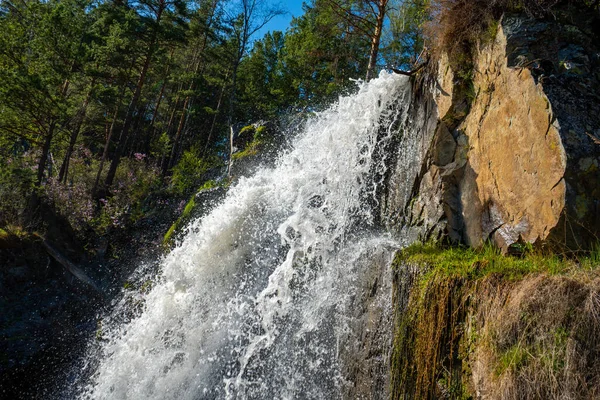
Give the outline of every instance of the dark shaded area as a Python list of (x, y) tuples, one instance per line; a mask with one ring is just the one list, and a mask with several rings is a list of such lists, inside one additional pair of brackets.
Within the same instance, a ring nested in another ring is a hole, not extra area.
[(110, 308), (112, 300), (119, 296), (126, 280), (135, 268), (143, 262), (156, 264), (164, 250), (161, 244), (162, 236), (176, 216), (177, 202), (172, 199), (155, 197), (152, 211), (126, 230), (113, 231), (110, 236), (97, 237), (84, 248), (63, 219), (55, 214), (50, 207), (43, 206), (39, 228), (46, 232), (44, 236), (55, 251), (82, 270), (101, 289), (99, 293), (68, 270), (51, 255), (38, 235), (8, 233), (0, 239), (0, 362), (0, 397), (14, 399), (54, 399), (73, 381), (77, 371), (75, 367), (84, 353), (87, 343), (96, 334), (98, 321), (105, 311)]

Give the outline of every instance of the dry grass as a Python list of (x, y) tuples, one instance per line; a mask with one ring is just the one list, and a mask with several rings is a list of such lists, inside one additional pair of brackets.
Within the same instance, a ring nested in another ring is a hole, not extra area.
[(597, 295), (600, 288), (600, 279), (586, 284), (574, 279), (560, 276), (551, 277), (540, 275), (527, 278), (516, 284), (507, 286), (503, 297), (505, 301), (503, 306), (485, 310), (479, 309), (480, 332), (481, 338), (475, 352), (470, 357), (478, 393), (493, 399), (521, 399), (525, 398), (562, 399), (579, 399), (598, 398), (600, 387), (600, 321), (598, 317), (600, 305), (597, 301)]
[(425, 29), (426, 43), (434, 60), (443, 53), (449, 54), (451, 63), (454, 61), (455, 66), (466, 58), (470, 58), (475, 47), (480, 42), (493, 39), (501, 16), (507, 12), (523, 12), (537, 18), (552, 16), (553, 10), (558, 6), (563, 4), (576, 3), (585, 7), (593, 7), (598, 8), (598, 4), (588, 0), (432, 0), (430, 7), (430, 22), (426, 24)]
[[(392, 361), (392, 399), (472, 398), (505, 399), (587, 399), (600, 397), (600, 274), (596, 252), (585, 262), (563, 261), (569, 267), (556, 269), (554, 258), (537, 256), (523, 259), (524, 265), (519, 259), (501, 256), (489, 251), (477, 252), (467, 249), (435, 250), (417, 245), (398, 258), (397, 265), (408, 263), (429, 264), (429, 270), (412, 286), (406, 310), (398, 314)], [(591, 269), (583, 266), (594, 263)]]

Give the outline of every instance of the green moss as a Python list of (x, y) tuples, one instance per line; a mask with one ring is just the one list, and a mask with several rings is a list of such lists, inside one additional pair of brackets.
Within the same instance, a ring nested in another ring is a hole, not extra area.
[(239, 136), (252, 135), (254, 135), (254, 133), (256, 129), (254, 125), (247, 125), (242, 128), (239, 133)]
[(174, 234), (177, 231), (187, 223), (193, 211), (196, 206), (195, 200), (195, 196), (194, 194), (186, 204), (181, 215), (171, 226), (163, 238), (163, 245), (167, 246), (170, 244)]
[(505, 373), (509, 371), (516, 372), (518, 371), (527, 364), (530, 354), (527, 349), (518, 343), (507, 350), (501, 353), (496, 365), (495, 373), (498, 378)]
[(144, 282), (141, 286), (140, 289), (141, 294), (142, 293), (148, 293), (152, 288), (154, 284), (155, 283), (151, 280), (149, 279), (145, 281)]
[(257, 127), (254, 133), (253, 138), (255, 140), (259, 140), (263, 138), (266, 132), (266, 127), (264, 126), (261, 126)]
[(200, 187), (198, 191), (201, 191), (211, 189), (219, 186), (219, 184), (214, 180), (208, 180)]
[(260, 139), (255, 139), (250, 143), (249, 143), (243, 151), (236, 152), (232, 156), (233, 159), (236, 160), (244, 158), (258, 154), (258, 153), (260, 149), (264, 142)]
[(196, 205), (195, 200), (195, 195), (190, 198), (190, 199), (187, 203), (180, 217), (180, 219), (186, 219), (190, 216)]
[[(421, 278), (411, 288), (407, 308), (397, 315), (392, 356), (391, 399), (411, 398), (416, 399), (430, 399), (448, 396), (455, 399), (466, 399), (471, 397), (462, 380), (465, 365), (460, 356), (466, 349), (461, 345), (460, 336), (453, 330), (457, 326), (463, 326), (466, 319), (463, 297), (463, 279), (449, 279), (441, 274), (433, 274), (424, 279), (424, 275), (418, 274)], [(433, 246), (428, 246), (421, 249), (431, 253)], [(416, 252), (416, 247), (410, 247), (411, 251)], [(398, 270), (397, 274), (402, 274), (404, 270)]]
[(172, 224), (163, 238), (163, 245), (168, 245), (177, 227), (177, 222), (176, 222)]
[[(239, 137), (246, 137), (249, 142), (244, 148), (237, 152), (232, 155), (232, 159), (236, 160), (255, 155), (260, 151), (262, 146), (268, 141), (267, 134), (267, 130), (266, 126), (254, 124), (243, 127), (240, 131)], [(252, 139), (250, 142), (250, 136)]]
[(14, 225), (9, 224), (3, 228), (0, 228), (0, 240), (5, 239), (16, 238), (21, 239), (25, 239), (31, 235), (20, 226)]
[[(490, 245), (486, 245), (480, 250), (464, 247), (443, 247), (433, 244), (414, 244), (401, 251), (397, 257), (396, 266), (406, 262), (427, 266), (428, 271), (424, 274), (423, 279), (427, 280), (434, 274), (440, 274), (447, 277), (459, 277), (471, 279), (479, 279), (494, 274), (508, 280), (518, 280), (531, 273), (546, 273), (550, 275), (564, 274), (582, 269), (594, 269), (600, 265), (600, 248), (596, 246), (596, 250), (588, 255), (577, 260), (565, 258), (555, 254), (546, 255), (540, 252), (533, 251), (530, 246), (521, 246), (522, 256), (502, 255), (499, 250)], [(519, 245), (514, 247), (519, 250)]]
[(101, 320), (97, 324), (97, 329), (95, 333), (95, 337), (97, 341), (103, 341), (104, 339), (104, 333)]
[[(196, 207), (196, 193), (188, 200), (181, 214), (177, 220), (172, 224), (166, 233), (163, 238), (163, 245), (167, 246), (171, 244), (173, 235), (187, 224), (191, 218), (194, 210)], [(223, 183), (219, 183), (214, 180), (208, 180), (196, 191), (199, 192), (217, 187), (226, 187), (230, 182), (224, 181)]]

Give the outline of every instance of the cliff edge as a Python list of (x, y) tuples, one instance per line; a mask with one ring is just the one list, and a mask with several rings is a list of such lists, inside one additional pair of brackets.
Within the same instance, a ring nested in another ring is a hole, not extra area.
[[(523, 14), (505, 15), (493, 30), (493, 34), (474, 49), (472, 62), (460, 64), (448, 61), (456, 55), (441, 54), (430, 75), (415, 84), (425, 86), (415, 90), (417, 99), (398, 141), (399, 150), (389, 178), (390, 190), (384, 195), (383, 220), (394, 229), (407, 225), (412, 235), (421, 239), (447, 238), (451, 241), (477, 247), (489, 240), (506, 251), (514, 243), (538, 243), (569, 251), (588, 250), (600, 237), (600, 84), (600, 51), (595, 17), (576, 15), (570, 10), (553, 19), (538, 20)], [(413, 182), (411, 193), (397, 193), (393, 190), (404, 180)], [(406, 167), (411, 164), (420, 166), (414, 176), (406, 176)]]

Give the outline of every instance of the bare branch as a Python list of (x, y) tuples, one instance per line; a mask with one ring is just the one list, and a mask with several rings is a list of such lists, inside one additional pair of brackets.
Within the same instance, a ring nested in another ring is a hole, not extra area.
[[(348, 9), (344, 7), (335, 0), (327, 0), (328, 3), (333, 6), (332, 8), (337, 15), (343, 18), (348, 22), (368, 35), (372, 35), (372, 33), (369, 33), (369, 29), (375, 30), (376, 24), (366, 18), (360, 16)], [(359, 23), (365, 24), (369, 28), (365, 28), (364, 26), (358, 26)]]

